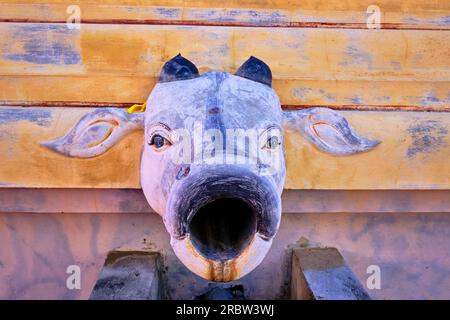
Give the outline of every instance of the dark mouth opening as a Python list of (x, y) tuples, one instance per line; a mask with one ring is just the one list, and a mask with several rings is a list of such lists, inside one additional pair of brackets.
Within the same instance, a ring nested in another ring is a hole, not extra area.
[(242, 252), (249, 244), (252, 240), (256, 232), (257, 224), (257, 219), (255, 211), (243, 200), (235, 198), (221, 198), (210, 202), (199, 209), (194, 215), (189, 224), (189, 231), (192, 244), (202, 255), (209, 259), (218, 260), (226, 260), (234, 258)]

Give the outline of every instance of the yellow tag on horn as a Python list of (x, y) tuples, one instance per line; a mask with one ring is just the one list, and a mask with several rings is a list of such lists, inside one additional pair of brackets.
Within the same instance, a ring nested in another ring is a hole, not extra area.
[(127, 111), (129, 114), (139, 112), (144, 112), (146, 109), (146, 103), (142, 103), (144, 104), (135, 104), (128, 108)]

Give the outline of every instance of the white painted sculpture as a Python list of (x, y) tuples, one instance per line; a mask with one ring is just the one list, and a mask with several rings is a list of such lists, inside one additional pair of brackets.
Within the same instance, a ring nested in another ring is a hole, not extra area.
[(285, 175), (283, 140), (283, 128), (299, 131), (322, 151), (337, 155), (348, 155), (373, 149), (380, 142), (359, 137), (340, 114), (327, 108), (316, 108), (283, 112), (277, 95), (271, 87), (272, 77), (270, 69), (265, 63), (253, 57), (246, 61), (234, 75), (226, 72), (213, 71), (200, 75), (194, 64), (179, 55), (164, 64), (159, 81), (148, 98), (146, 112), (129, 114), (126, 110), (114, 108), (99, 108), (87, 114), (63, 137), (43, 144), (50, 149), (71, 157), (90, 158), (104, 153), (127, 133), (136, 130), (144, 130), (144, 145), (141, 158), (141, 186), (149, 203), (163, 218), (175, 253), (190, 270), (208, 280), (225, 282), (238, 279), (256, 268), (266, 255), (279, 226), (281, 214), (281, 197)]

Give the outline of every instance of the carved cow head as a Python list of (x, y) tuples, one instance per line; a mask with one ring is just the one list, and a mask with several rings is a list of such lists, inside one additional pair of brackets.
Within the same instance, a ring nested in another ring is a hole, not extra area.
[(190, 270), (206, 279), (216, 281), (229, 281), (237, 279), (254, 269), (264, 258), (279, 227), (281, 211), (281, 196), (285, 175), (283, 140), (283, 126), (300, 132), (322, 151), (336, 155), (348, 155), (368, 150), (380, 143), (359, 137), (340, 114), (327, 108), (312, 108), (299, 111), (282, 112), (277, 95), (271, 87), (272, 79), (271, 69), (263, 62), (251, 56), (234, 75), (226, 72), (213, 71), (200, 75), (193, 63), (179, 55), (164, 64), (159, 81), (148, 98), (146, 112), (132, 113), (116, 108), (99, 108), (85, 115), (64, 137), (44, 143), (46, 147), (70, 157), (87, 158), (97, 156), (105, 152), (127, 133), (134, 130), (145, 130), (140, 175), (142, 188), (150, 205), (162, 216), (175, 253)]

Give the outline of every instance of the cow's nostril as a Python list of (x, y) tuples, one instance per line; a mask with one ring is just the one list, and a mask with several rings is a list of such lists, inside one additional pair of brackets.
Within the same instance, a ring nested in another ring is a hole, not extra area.
[(190, 172), (190, 167), (189, 165), (185, 167), (181, 167), (178, 172), (176, 176), (176, 179), (179, 180), (188, 176)]
[(222, 198), (210, 202), (198, 210), (194, 215), (189, 224), (189, 230), (191, 241), (195, 248), (204, 256), (209, 259), (218, 260), (226, 260), (231, 259), (239, 255), (251, 242), (257, 230), (257, 219), (255, 211), (243, 200), (234, 198)]

